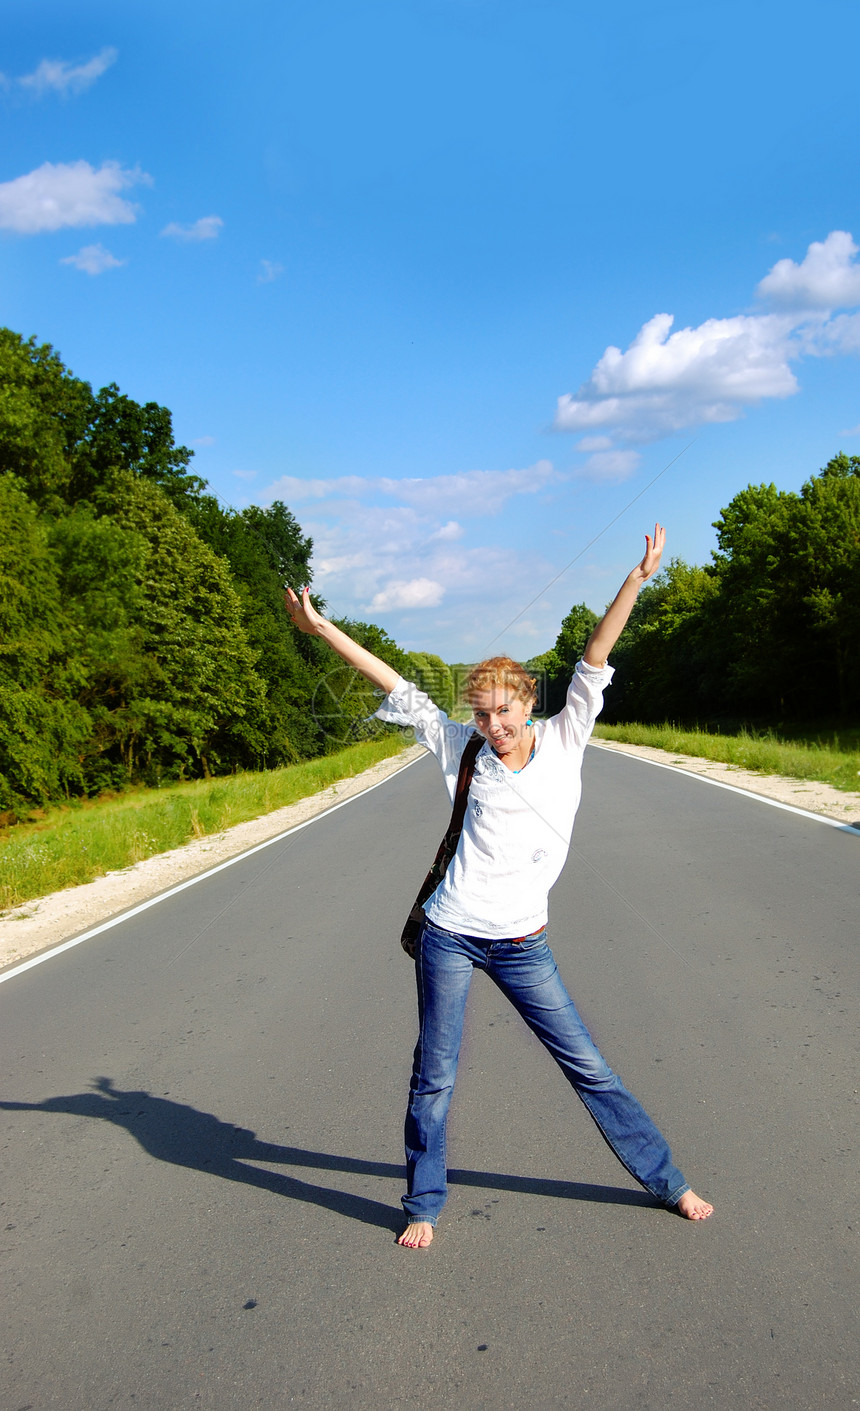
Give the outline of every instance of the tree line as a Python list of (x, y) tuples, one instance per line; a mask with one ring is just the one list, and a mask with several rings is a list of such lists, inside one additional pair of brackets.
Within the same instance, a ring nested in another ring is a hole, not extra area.
[[(71, 373), (51, 347), (0, 328), (0, 810), (8, 819), (35, 804), (147, 783), (283, 765), (330, 751), (383, 726), (367, 724), (376, 703), (368, 685), (341, 667), (321, 642), (296, 632), (283, 606), (283, 585), (311, 584), (311, 543), (286, 505), (226, 509), (191, 469), (192, 451), (175, 443), (170, 410), (152, 402), (140, 405), (112, 384), (98, 391)], [(421, 679), (439, 659), (412, 658), (375, 624), (343, 622), (339, 624), (406, 676)]]
[[(744, 724), (759, 728), (857, 726), (860, 721), (860, 457), (839, 453), (797, 492), (778, 491), (774, 484), (749, 485), (733, 498), (715, 523), (718, 543), (710, 564), (698, 568), (676, 558), (640, 594), (628, 624), (612, 655), (616, 674), (603, 717), (610, 721), (673, 722), (680, 725), (733, 729)], [(568, 678), (598, 617), (582, 603), (567, 614), (554, 647), (530, 664), (544, 673), (548, 711), (559, 709)]]

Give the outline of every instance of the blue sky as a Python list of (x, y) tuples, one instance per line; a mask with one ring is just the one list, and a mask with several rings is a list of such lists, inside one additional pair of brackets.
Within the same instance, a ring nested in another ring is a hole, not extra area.
[[(563, 613), (582, 599), (600, 611), (638, 555), (645, 529), (662, 519), (672, 555), (707, 562), (720, 509), (750, 480), (795, 490), (839, 449), (860, 454), (860, 172), (855, 70), (860, 34), (857, 0), (672, 3), (593, 5), (557, 0), (326, 0), (247, 4), (6, 0), (0, 56), (2, 323), (53, 345), (77, 375), (171, 407), (177, 438), (195, 449), (195, 469), (232, 505), (285, 500), (315, 542), (315, 583), (335, 613), (379, 622), (403, 645), (466, 661), (502, 648), (524, 658), (552, 645)], [(527, 604), (572, 560), (574, 564), (524, 613)]]

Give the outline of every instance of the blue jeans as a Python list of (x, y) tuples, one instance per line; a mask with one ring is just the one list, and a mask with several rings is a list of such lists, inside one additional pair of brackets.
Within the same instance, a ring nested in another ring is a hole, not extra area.
[(425, 921), (419, 941), (416, 962), (420, 1031), (415, 1053), (405, 1128), (408, 1191), (402, 1202), (409, 1221), (426, 1221), (434, 1226), (447, 1197), (446, 1121), (455, 1082), (468, 990), (475, 967), (486, 971), (552, 1055), (595, 1121), (603, 1137), (630, 1174), (657, 1199), (672, 1207), (690, 1187), (673, 1163), (669, 1146), (638, 1101), (629, 1093), (598, 1051), (562, 982), (544, 931), (522, 942), (489, 940), (452, 933)]

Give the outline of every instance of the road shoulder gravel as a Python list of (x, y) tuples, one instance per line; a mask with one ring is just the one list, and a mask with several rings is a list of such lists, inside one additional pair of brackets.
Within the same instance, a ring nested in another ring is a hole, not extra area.
[(0, 913), (0, 971), (126, 911), (157, 894), (206, 871), (321, 814), (333, 806), (362, 793), (425, 754), (423, 746), (413, 745), (401, 753), (383, 760), (360, 774), (340, 781), (322, 791), (296, 803), (113, 872), (81, 886), (68, 888)]
[(682, 755), (652, 747), (605, 740), (592, 740), (593, 747), (635, 755), (665, 765), (669, 765), (767, 798), (778, 802), (835, 820), (848, 826), (860, 828), (860, 793), (837, 790), (826, 783), (751, 772), (740, 767), (703, 758)]

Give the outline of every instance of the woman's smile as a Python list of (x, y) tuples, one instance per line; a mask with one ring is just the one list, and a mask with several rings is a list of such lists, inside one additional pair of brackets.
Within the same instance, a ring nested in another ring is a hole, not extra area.
[(499, 757), (512, 760), (514, 768), (522, 768), (527, 761), (531, 751), (533, 740), (530, 723), (531, 700), (524, 701), (509, 690), (496, 688), (492, 690), (473, 692), (470, 699), (476, 728), (489, 742)]

